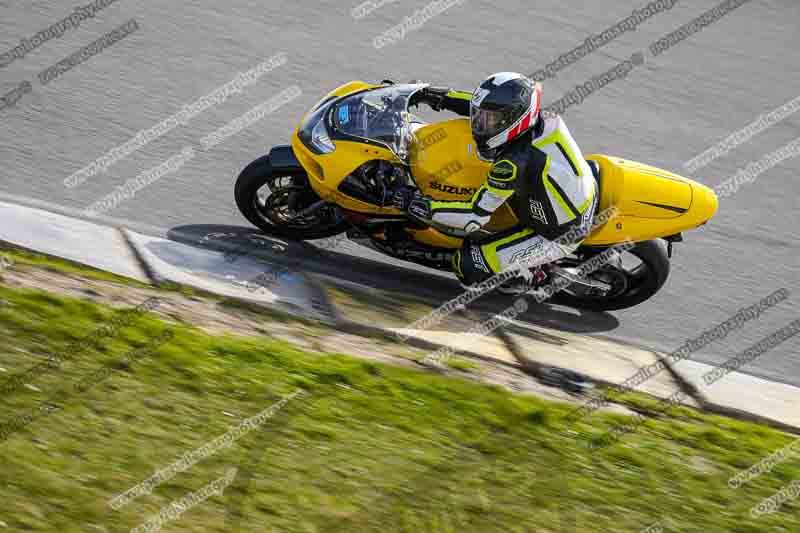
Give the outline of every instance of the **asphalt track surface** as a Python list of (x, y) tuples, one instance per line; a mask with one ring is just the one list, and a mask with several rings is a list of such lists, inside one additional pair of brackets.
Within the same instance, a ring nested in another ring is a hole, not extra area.
[[(13, 106), (0, 110), (0, 197), (59, 210), (81, 210), (139, 173), (157, 165), (210, 132), (295, 83), (303, 94), (260, 122), (141, 191), (108, 214), (150, 232), (175, 233), (175, 229), (214, 230), (215, 225), (248, 227), (232, 201), (233, 182), (240, 169), (272, 145), (284, 143), (301, 114), (330, 89), (348, 80), (420, 79), (469, 90), (491, 71), (514, 70), (531, 73), (647, 3), (616, 0), (543, 0), (536, 2), (464, 0), (396, 42), (377, 50), (372, 39), (427, 4), (426, 0), (394, 1), (357, 21), (349, 14), (358, 1), (195, 0), (181, 3), (120, 0), (95, 16), (0, 70), (0, 96), (29, 79), (34, 89)], [(577, 84), (604, 72), (637, 51), (645, 52), (645, 64), (566, 111), (565, 118), (584, 152), (618, 155), (682, 173), (682, 164), (741, 127), (800, 94), (800, 4), (794, 0), (752, 0), (655, 58), (646, 47), (717, 4), (714, 0), (680, 0), (672, 9), (655, 16), (545, 82), (545, 104), (553, 102)], [(799, 222), (800, 158), (784, 161), (721, 203), (721, 211), (707, 227), (686, 234), (687, 242), (677, 246), (670, 281), (654, 299), (634, 309), (602, 315), (584, 314), (549, 306), (531, 307), (526, 321), (580, 330), (669, 351), (781, 287), (793, 291), (790, 299), (695, 355), (698, 360), (720, 363), (797, 318), (800, 293)], [(66, 189), (61, 181), (99, 156), (278, 52), (287, 52), (288, 62), (247, 88), (74, 189)], [(364, 260), (374, 256), (349, 243), (331, 256), (302, 252), (311, 270), (385, 289), (411, 290), (430, 297), (444, 298), (459, 293), (455, 283), (416, 269), (392, 268)], [(66, 16), (82, 2), (38, 0), (23, 3), (0, 1), (0, 54)], [(711, 186), (800, 135), (799, 112), (738, 147), (690, 177)], [(134, 17), (140, 29), (47, 85), (40, 85), (37, 74)], [(745, 368), (746, 372), (800, 386), (800, 340), (794, 337)]]

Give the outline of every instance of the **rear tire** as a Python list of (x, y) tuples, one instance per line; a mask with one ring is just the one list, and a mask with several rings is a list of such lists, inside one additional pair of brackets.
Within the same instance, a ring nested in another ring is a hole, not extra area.
[[(633, 307), (647, 300), (657, 293), (665, 283), (669, 275), (670, 265), (665, 242), (660, 239), (638, 242), (635, 247), (627, 252), (637, 257), (641, 262), (644, 269), (640, 279), (631, 278), (636, 282), (621, 294), (605, 298), (585, 298), (562, 291), (554, 296), (552, 302), (566, 305), (574, 308), (592, 311), (608, 311), (619, 310)], [(586, 256), (584, 260), (590, 256), (602, 253), (603, 249), (599, 249)]]
[(265, 186), (269, 187), (270, 195), (280, 190), (280, 194), (289, 195), (294, 194), (301, 197), (302, 207), (307, 207), (320, 199), (309, 185), (307, 176), (304, 172), (296, 170), (274, 170), (267, 155), (250, 163), (240, 174), (235, 185), (234, 196), (238, 209), (248, 221), (269, 235), (297, 240), (310, 240), (331, 237), (342, 233), (348, 229), (350, 225), (347, 219), (324, 221), (314, 224), (312, 220), (303, 219), (294, 224), (284, 216), (282, 221), (277, 212), (262, 203), (258, 193)]

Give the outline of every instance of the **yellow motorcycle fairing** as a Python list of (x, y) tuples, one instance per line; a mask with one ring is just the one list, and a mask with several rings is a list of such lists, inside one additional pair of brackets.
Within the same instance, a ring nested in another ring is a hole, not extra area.
[[(301, 141), (298, 134), (300, 126), (306, 118), (305, 114), (293, 133), (291, 143), (295, 156), (309, 175), (309, 181), (314, 191), (323, 199), (336, 204), (346, 209), (363, 213), (384, 215), (391, 214), (400, 215), (399, 211), (390, 207), (383, 208), (343, 194), (338, 189), (342, 181), (366, 161), (377, 159), (392, 161), (399, 161), (396, 155), (388, 148), (359, 142), (337, 140), (335, 152), (319, 155), (310, 151)], [(340, 97), (380, 86), (357, 81), (340, 86), (326, 95), (323, 100), (333, 96)]]
[[(713, 217), (718, 207), (717, 197), (711, 189), (697, 182), (651, 166), (605, 155), (588, 155), (587, 159), (596, 161), (600, 168), (600, 203), (597, 213), (614, 206), (618, 209), (617, 215), (591, 233), (583, 243), (587, 245), (606, 246), (629, 241), (641, 241), (670, 236), (703, 224)], [(415, 181), (422, 193), (438, 200), (468, 200), (484, 182), (491, 165), (477, 156), (468, 119), (460, 118), (423, 126), (415, 132), (416, 141), (409, 147), (409, 165)], [(365, 162), (374, 159), (403, 163), (390, 148), (360, 142), (337, 140), (335, 152), (320, 155), (311, 152), (298, 137), (299, 125), (294, 132), (291, 143), (294, 154), (308, 174), (311, 186), (320, 197), (351, 211), (376, 215), (405, 215), (392, 207), (380, 207), (338, 192), (340, 183)], [(440, 248), (455, 249), (461, 247), (462, 239), (445, 234), (433, 228), (422, 230), (407, 230), (421, 243)], [(511, 209), (505, 203), (493, 215), (486, 229), (495, 233), (512, 227), (518, 222)], [(324, 97), (343, 96), (380, 86), (356, 81), (340, 86)]]
[(703, 225), (715, 215), (718, 209), (718, 199), (713, 190), (695, 181), (652, 166), (619, 158), (602, 155), (590, 155), (586, 158), (595, 161), (600, 165), (601, 183), (600, 210), (615, 206), (618, 210), (617, 216), (590, 234), (584, 242), (588, 245), (609, 245), (629, 240), (636, 242), (670, 236)]

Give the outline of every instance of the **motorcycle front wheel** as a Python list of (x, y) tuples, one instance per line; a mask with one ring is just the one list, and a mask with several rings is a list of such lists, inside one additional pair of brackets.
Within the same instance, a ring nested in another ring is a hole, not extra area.
[(301, 171), (274, 170), (269, 161), (269, 157), (265, 156), (249, 164), (240, 174), (235, 185), (234, 196), (238, 208), (246, 219), (261, 230), (270, 235), (298, 240), (311, 240), (331, 237), (345, 232), (350, 225), (336, 205), (323, 202), (310, 186), (307, 175)]

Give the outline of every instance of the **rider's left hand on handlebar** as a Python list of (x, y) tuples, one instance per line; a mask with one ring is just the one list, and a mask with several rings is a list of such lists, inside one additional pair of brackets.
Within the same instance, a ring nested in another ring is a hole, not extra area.
[(407, 210), (417, 192), (415, 188), (407, 186), (402, 186), (395, 190), (392, 199), (392, 203), (395, 208), (404, 212)]
[(430, 221), (432, 217), (431, 198), (424, 196), (415, 196), (409, 205), (407, 211), (409, 215), (425, 221)]
[(415, 217), (420, 219), (429, 220), (432, 215), (430, 202), (431, 198), (424, 196), (414, 187), (404, 186), (397, 189), (393, 196), (393, 206), (401, 211), (406, 212)]

